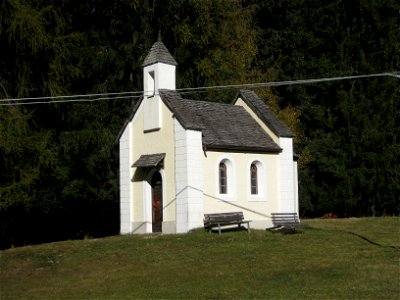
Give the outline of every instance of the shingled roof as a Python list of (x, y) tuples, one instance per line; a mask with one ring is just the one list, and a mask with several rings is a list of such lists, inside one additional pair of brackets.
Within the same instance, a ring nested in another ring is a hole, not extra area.
[(236, 98), (242, 98), (247, 104), (257, 115), (276, 135), (280, 137), (293, 137), (294, 135), (292, 131), (281, 121), (277, 117), (271, 110), (257, 95), (254, 91), (245, 90), (241, 90)]
[(153, 45), (150, 50), (143, 62), (142, 67), (143, 67), (156, 63), (163, 63), (176, 66), (178, 64), (177, 63), (166, 47), (161, 41), (156, 41)]
[(164, 159), (166, 154), (164, 153), (156, 153), (158, 154), (141, 155), (137, 161), (131, 166), (133, 167), (155, 167), (159, 165)]
[(191, 100), (182, 98), (180, 94), (175, 91), (169, 90), (160, 90), (160, 95), (164, 102), (185, 129), (201, 130), (203, 137), (203, 144), (209, 149), (239, 150), (277, 153), (282, 150), (248, 113), (243, 107), (229, 104)]

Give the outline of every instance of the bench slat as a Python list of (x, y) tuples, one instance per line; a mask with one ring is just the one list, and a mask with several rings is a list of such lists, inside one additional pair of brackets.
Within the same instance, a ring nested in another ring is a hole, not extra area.
[(274, 226), (271, 230), (283, 229), (281, 228), (286, 228), (294, 230), (297, 228), (303, 227), (307, 227), (309, 225), (300, 223), (300, 219), (298, 217), (297, 213), (273, 213), (271, 214), (272, 218), (272, 222)]
[(241, 224), (247, 224), (247, 229), (249, 233), (250, 229), (249, 222), (244, 220), (243, 212), (230, 212), (228, 213), (223, 213), (205, 214), (204, 217), (204, 227), (210, 231), (211, 232), (212, 227), (218, 227), (219, 234), (221, 234), (221, 226), (235, 225), (236, 223), (240, 228)]

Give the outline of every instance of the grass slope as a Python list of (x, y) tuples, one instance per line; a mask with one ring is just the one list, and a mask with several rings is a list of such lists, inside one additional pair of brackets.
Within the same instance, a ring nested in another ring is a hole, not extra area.
[(124, 236), (78, 241), (70, 241), (11, 249), (1, 252), (1, 266), (0, 277), (1, 299), (137, 299), (161, 298), (168, 299), (184, 298), (231, 299), (261, 298), (266, 299), (311, 299), (399, 299), (400, 218), (395, 217), (322, 220), (309, 220), (310, 228), (299, 234), (273, 234), (266, 231), (238, 232), (225, 232), (220, 236), (199, 231), (184, 235), (158, 235)]

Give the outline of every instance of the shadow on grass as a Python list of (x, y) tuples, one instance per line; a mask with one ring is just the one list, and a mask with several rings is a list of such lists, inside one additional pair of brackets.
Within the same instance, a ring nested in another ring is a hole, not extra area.
[(314, 229), (326, 231), (330, 231), (339, 232), (354, 236), (370, 244), (378, 247), (395, 249), (396, 250), (400, 251), (400, 247), (399, 246), (387, 245), (380, 243), (376, 242), (369, 238), (364, 235), (359, 234), (352, 231), (341, 229), (328, 228), (312, 227), (310, 225), (309, 229)]
[(364, 236), (361, 235), (350, 231), (338, 230), (339, 231), (355, 236), (371, 244), (379, 247), (390, 248), (397, 250), (400, 250), (400, 247), (398, 247), (390, 245), (384, 245), (373, 241)]
[(279, 234), (283, 235), (290, 234), (302, 234), (306, 231), (304, 229), (300, 229), (292, 228), (294, 229), (288, 228), (281, 228), (279, 229), (265, 229), (268, 231), (272, 233), (273, 234)]
[[(244, 226), (239, 226), (241, 227), (236, 226), (234, 227), (221, 227), (221, 236), (224, 233), (233, 232), (247, 231), (246, 232), (249, 230)], [(207, 233), (208, 231), (211, 234), (217, 234), (219, 233), (218, 228), (214, 228), (209, 231), (208, 229), (202, 229), (205, 230)], [(251, 230), (250, 231), (251, 233)]]

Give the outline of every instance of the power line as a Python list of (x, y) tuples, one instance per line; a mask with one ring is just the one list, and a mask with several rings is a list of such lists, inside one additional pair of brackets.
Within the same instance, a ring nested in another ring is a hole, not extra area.
[[(39, 104), (57, 103), (74, 102), (90, 102), (102, 100), (118, 99), (135, 98), (139, 98), (144, 92), (121, 92), (119, 93), (112, 93), (90, 94), (78, 95), (56, 96), (37, 97), (21, 98), (16, 98), (0, 99), (0, 102), (15, 102), (13, 103), (0, 103), (0, 106), (20, 105)], [(91, 99), (89, 97), (95, 97), (100, 96), (99, 98)], [(51, 100), (49, 101), (42, 101), (44, 100)], [(23, 102), (24, 101), (31, 101), (29, 102)], [(32, 101), (29, 100), (36, 100)], [(21, 102), (23, 103), (17, 103)]]
[(13, 101), (19, 101), (36, 100), (57, 99), (63, 99), (78, 98), (82, 98), (100, 96), (111, 96), (126, 95), (126, 97), (133, 95), (142, 95), (143, 92), (139, 91), (137, 92), (128, 92), (108, 93), (87, 94), (75, 95), (55, 96), (34, 97), (22, 98), (16, 98), (0, 99), (0, 102)]
[[(388, 77), (400, 78), (400, 72), (386, 72), (382, 73), (349, 76), (329, 77), (310, 79), (273, 82), (267, 82), (247, 84), (210, 86), (206, 87), (187, 88), (175, 89), (182, 94), (187, 94), (203, 92), (210, 90), (240, 89), (247, 88), (251, 89), (267, 87), (275, 87), (293, 85), (300, 85), (327, 82), (378, 77)], [(65, 103), (72, 102), (92, 102), (104, 100), (124, 99), (131, 98), (140, 98), (145, 93), (149, 93), (149, 91), (140, 91), (136, 92), (103, 93), (91, 94), (74, 95), (58, 96), (35, 97), (23, 98), (16, 98), (0, 99), (0, 106), (30, 105), (37, 104)], [(96, 98), (90, 98), (92, 97), (98, 97)]]
[(60, 100), (42, 101), (24, 102), (8, 103), (4, 103), (0, 104), (0, 106), (11, 106), (24, 105), (45, 104), (63, 103), (84, 102), (92, 102), (104, 100), (119, 99), (135, 98), (139, 98), (142, 96), (121, 96), (117, 97), (103, 97), (91, 99), (80, 99)]
[(391, 77), (400, 78), (400, 72), (384, 72), (386, 73), (381, 73), (362, 75), (347, 76), (335, 77), (329, 77), (313, 79), (297, 80), (286, 81), (274, 82), (258, 83), (250, 84), (228, 85), (216, 86), (196, 88), (191, 88), (177, 89), (177, 91), (181, 91), (185, 92), (188, 91), (195, 91), (199, 89), (205, 90), (214, 89), (224, 89), (248, 88), (273, 87), (291, 85), (298, 85), (316, 83), (334, 81), (346, 80), (367, 78), (374, 77), (387, 77), (387, 76)]

